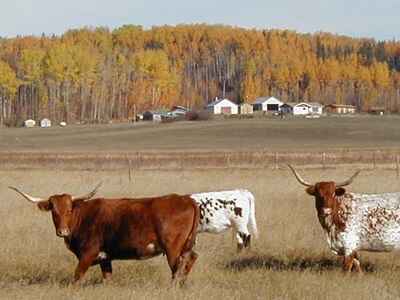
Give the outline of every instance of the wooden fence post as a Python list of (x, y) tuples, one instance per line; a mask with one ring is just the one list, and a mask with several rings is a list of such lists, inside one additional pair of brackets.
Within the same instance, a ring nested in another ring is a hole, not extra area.
[(274, 159), (274, 169), (278, 169), (279, 168), (278, 165), (278, 152), (275, 152)]
[(132, 167), (131, 160), (127, 154), (128, 168), (128, 174), (129, 182), (133, 181), (132, 180), (132, 173), (131, 175), (132, 169), (131, 171)]
[(396, 158), (396, 175), (398, 179), (400, 174), (399, 163), (399, 156), (397, 153)]
[(374, 150), (373, 155), (373, 169), (376, 169), (376, 155)]
[(326, 167), (325, 165), (326, 161), (326, 154), (324, 151), (322, 154), (322, 166), (324, 170)]

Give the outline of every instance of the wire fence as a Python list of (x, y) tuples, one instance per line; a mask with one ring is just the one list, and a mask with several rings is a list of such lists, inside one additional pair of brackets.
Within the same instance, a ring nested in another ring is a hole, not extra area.
[(400, 173), (400, 149), (382, 150), (345, 150), (314, 152), (294, 152), (286, 151), (274, 152), (266, 149), (258, 151), (162, 151), (106, 153), (102, 152), (82, 153), (72, 153), (0, 152), (0, 169), (46, 169), (79, 170), (105, 170), (128, 169), (130, 178), (132, 170), (174, 170), (226, 168), (239, 168), (277, 169), (285, 167), (287, 163), (299, 166), (321, 168), (331, 168), (347, 166), (355, 166), (369, 169), (384, 168), (394, 169), (398, 177)]

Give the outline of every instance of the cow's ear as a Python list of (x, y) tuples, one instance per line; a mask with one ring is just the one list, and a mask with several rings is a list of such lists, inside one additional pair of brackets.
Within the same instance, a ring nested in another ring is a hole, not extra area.
[(344, 188), (340, 187), (338, 188), (336, 188), (335, 193), (336, 196), (341, 196), (345, 194), (346, 190)]
[(51, 202), (47, 200), (43, 201), (41, 201), (37, 203), (38, 208), (42, 211), (47, 211), (51, 210), (52, 206)]
[(315, 186), (309, 186), (311, 187), (307, 187), (305, 191), (310, 195), (315, 196)]

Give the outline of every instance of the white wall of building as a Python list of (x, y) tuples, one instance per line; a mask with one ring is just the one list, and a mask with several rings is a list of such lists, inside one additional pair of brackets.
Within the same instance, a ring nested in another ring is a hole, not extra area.
[(230, 110), (230, 114), (238, 114), (238, 105), (227, 99), (223, 99), (223, 100), (212, 106), (213, 113), (216, 114), (220, 114), (224, 113), (224, 109), (225, 111), (228, 107)]
[(293, 115), (299, 115), (318, 114), (322, 114), (322, 106), (318, 105), (314, 105), (307, 103), (299, 103), (293, 107)]

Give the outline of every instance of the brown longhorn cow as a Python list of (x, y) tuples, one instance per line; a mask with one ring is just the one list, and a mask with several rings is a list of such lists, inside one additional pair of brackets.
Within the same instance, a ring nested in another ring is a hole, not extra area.
[(138, 199), (121, 198), (117, 199), (97, 199), (87, 200), (93, 197), (98, 187), (90, 193), (81, 197), (74, 197), (68, 194), (50, 196), (47, 200), (33, 197), (14, 187), (9, 187), (31, 202), (36, 203), (39, 209), (43, 211), (51, 211), (57, 236), (62, 237), (68, 249), (75, 254), (79, 261), (75, 271), (74, 282), (76, 283), (80, 281), (90, 266), (100, 264), (104, 280), (110, 278), (112, 271), (112, 260), (127, 259), (146, 259), (162, 254), (166, 255), (172, 274), (173, 283), (183, 283), (195, 262), (197, 255), (192, 249), (194, 245), (199, 221), (199, 209), (195, 202), (188, 196), (182, 196), (174, 194), (158, 197)]

